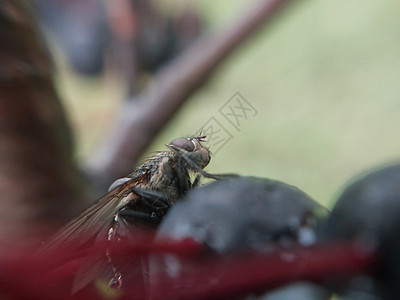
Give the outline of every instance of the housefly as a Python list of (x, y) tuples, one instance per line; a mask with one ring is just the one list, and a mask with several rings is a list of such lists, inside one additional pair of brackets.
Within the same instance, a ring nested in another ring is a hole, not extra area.
[[(176, 138), (167, 146), (168, 150), (159, 152), (145, 160), (140, 166), (127, 177), (119, 179), (110, 186), (109, 192), (63, 228), (43, 246), (47, 249), (55, 249), (72, 243), (77, 248), (93, 240), (115, 243), (122, 237), (128, 237), (134, 228), (138, 230), (155, 228), (160, 222), (171, 206), (191, 189), (198, 184), (201, 175), (210, 178), (218, 179), (220, 175), (212, 175), (202, 170), (210, 162), (210, 151), (201, 143), (205, 141), (206, 135), (187, 138)], [(113, 261), (110, 251), (106, 249), (106, 258), (112, 267), (114, 275), (110, 282), (110, 286), (117, 287), (121, 285), (121, 274)], [(80, 278), (75, 290), (87, 284), (92, 278)], [(195, 174), (195, 178), (192, 182), (191, 174)]]

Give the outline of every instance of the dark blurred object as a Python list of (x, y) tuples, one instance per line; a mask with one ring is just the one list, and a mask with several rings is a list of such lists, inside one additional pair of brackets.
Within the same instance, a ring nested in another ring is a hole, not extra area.
[(31, 14), (30, 8), (25, 1), (7, 0), (0, 3), (0, 31), (1, 35), (0, 58), (1, 62), (0, 79), (0, 241), (9, 243), (15, 239), (22, 241), (56, 230), (74, 216), (86, 205), (82, 184), (82, 178), (73, 161), (73, 139), (64, 112), (52, 83), (52, 67), (47, 50), (37, 29), (37, 25)]
[(109, 40), (109, 35), (108, 26), (106, 20), (106, 16), (102, 1), (96, 0), (32, 0), (34, 5), (39, 19), (61, 46), (69, 62), (76, 71), (82, 74), (89, 75), (97, 75), (103, 70), (104, 60), (104, 48)]
[(138, 86), (133, 86), (133, 93), (141, 91), (140, 85), (146, 80), (141, 76), (148, 76), (155, 72), (192, 43), (200, 33), (200, 20), (198, 15), (192, 10), (185, 11), (175, 19), (165, 15), (152, 4), (153, 1), (143, 0), (132, 0), (134, 16), (136, 27), (136, 33), (134, 37), (134, 47), (135, 55), (134, 59), (135, 75), (138, 78), (133, 78), (133, 84), (137, 83)]
[(136, 99), (134, 96), (140, 92), (147, 83), (148, 78), (150, 77), (177, 55), (190, 45), (196, 39), (200, 33), (201, 24), (199, 16), (194, 9), (188, 9), (175, 18), (169, 16), (154, 5), (155, 1), (143, 0), (119, 0), (111, 2), (106, 2), (108, 19), (111, 33), (111, 41), (110, 46), (112, 53), (113, 69), (120, 74), (120, 79), (125, 82), (128, 89), (128, 98)]
[(379, 285), (375, 279), (368, 275), (360, 275), (348, 279), (347, 281), (341, 280), (340, 287), (334, 285), (334, 289), (341, 294), (336, 297), (341, 300), (375, 300), (390, 299), (387, 294), (384, 298), (380, 289)]
[[(380, 260), (379, 268), (377, 268), (375, 278), (377, 287), (370, 286), (365, 288), (374, 290), (385, 299), (398, 298), (400, 294), (400, 173), (400, 165), (398, 164), (379, 169), (371, 172), (361, 177), (346, 188), (338, 200), (323, 232), (323, 237), (327, 240), (346, 240), (355, 239), (360, 241), (366, 247), (372, 248), (377, 247)], [(345, 293), (351, 292), (353, 284), (349, 283), (349, 288)]]
[(184, 200), (173, 207), (160, 225), (158, 237), (163, 238), (170, 238), (176, 240), (191, 238), (206, 245), (218, 253), (250, 249), (261, 251), (268, 251), (272, 245), (287, 247), (297, 244), (305, 246), (313, 245), (316, 240), (316, 230), (322, 221), (328, 214), (327, 210), (302, 191), (293, 186), (277, 181), (262, 178), (250, 177), (240, 177), (231, 179), (217, 181), (201, 188), (190, 192)]
[(90, 0), (71, 1), (59, 0), (34, 0), (38, 15), (46, 28), (48, 28), (64, 50), (69, 62), (78, 73), (91, 76), (98, 75), (102, 72), (106, 60), (111, 63), (111, 70), (117, 73), (128, 89), (128, 97), (140, 92), (145, 82), (147, 77), (154, 73), (176, 55), (193, 42), (200, 32), (200, 20), (197, 14), (192, 10), (185, 11), (175, 19), (167, 15), (155, 7), (150, 0), (118, 0), (112, 1)]

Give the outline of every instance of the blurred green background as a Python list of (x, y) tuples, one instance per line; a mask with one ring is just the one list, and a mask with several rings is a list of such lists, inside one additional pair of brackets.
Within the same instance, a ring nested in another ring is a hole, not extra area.
[[(161, 149), (175, 137), (194, 134), (213, 115), (234, 137), (212, 159), (206, 171), (221, 173), (228, 172), (273, 178), (295, 185), (326, 205), (331, 206), (346, 182), (361, 172), (377, 165), (393, 161), (400, 158), (400, 141), (398, 132), (400, 123), (400, 0), (378, 1), (374, 0), (298, 1), (282, 14), (278, 15), (274, 22), (259, 32), (228, 59), (202, 90), (193, 96), (163, 131), (147, 152)], [(89, 79), (75, 76), (68, 68), (60, 55), (56, 55), (59, 69), (57, 84), (76, 134), (78, 154), (79, 159), (85, 160), (95, 149), (111, 124), (122, 97), (119, 83), (109, 74), (99, 79)], [(237, 20), (251, 1), (219, 1), (203, 0), (195, 3), (205, 19), (209, 31), (231, 21)], [(237, 92), (241, 93), (258, 111), (258, 115), (241, 123), (239, 133), (217, 112), (219, 108)], [(172, 12), (177, 11), (185, 1), (164, 1), (164, 6)]]

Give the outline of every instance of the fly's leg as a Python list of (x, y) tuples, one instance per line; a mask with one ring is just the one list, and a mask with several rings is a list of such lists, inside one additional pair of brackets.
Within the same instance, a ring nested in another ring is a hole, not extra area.
[(110, 288), (115, 289), (121, 288), (122, 284), (122, 274), (119, 268), (113, 258), (110, 248), (120, 241), (117, 233), (119, 229), (121, 220), (127, 217), (141, 218), (150, 219), (158, 223), (162, 220), (161, 219), (156, 212), (150, 214), (142, 212), (130, 210), (128, 206), (124, 206), (116, 213), (112, 221), (109, 229), (107, 235), (107, 243), (111, 246), (106, 248), (106, 258), (108, 262), (111, 266), (113, 273), (113, 277), (109, 282)]
[(161, 214), (165, 212), (169, 209), (171, 205), (169, 200), (164, 194), (154, 191), (136, 188), (134, 186), (131, 190), (131, 191), (142, 198), (144, 204), (146, 205), (156, 212)]
[(183, 197), (188, 191), (188, 190), (190, 187), (190, 179), (189, 182), (189, 187), (187, 182), (185, 182), (186, 180), (182, 174), (185, 172), (187, 172), (185, 168), (184, 169), (184, 164), (182, 156), (179, 156), (177, 163), (177, 167), (176, 176), (177, 180), (178, 194), (179, 198)]
[[(109, 247), (107, 247), (106, 250), (106, 257), (108, 262), (111, 266), (112, 270), (114, 274), (113, 278), (109, 281), (109, 284), (110, 288), (115, 289), (121, 288), (122, 284), (122, 275), (117, 266), (113, 260), (111, 252)], [(107, 237), (107, 241), (110, 245), (114, 246), (116, 242), (118, 242), (117, 232), (119, 225), (119, 213), (117, 213), (114, 217), (111, 223), (111, 225), (108, 231)]]
[(154, 212), (150, 213), (152, 214), (136, 211), (128, 209), (124, 209), (126, 210), (122, 210), (119, 214), (119, 217), (124, 218), (129, 218), (127, 217), (134, 218), (138, 218), (151, 220), (157, 222), (157, 223), (161, 221), (161, 217), (156, 214), (158, 213)]
[(169, 201), (167, 197), (161, 193), (155, 191), (142, 189), (134, 187), (133, 186), (130, 190), (137, 195), (141, 197), (150, 203), (151, 202), (153, 203), (149, 204), (153, 206), (157, 204), (159, 208), (165, 208), (169, 206)]
[(198, 186), (199, 185), (201, 176), (199, 175), (197, 175), (194, 180), (192, 184), (191, 185), (192, 188), (194, 188)]

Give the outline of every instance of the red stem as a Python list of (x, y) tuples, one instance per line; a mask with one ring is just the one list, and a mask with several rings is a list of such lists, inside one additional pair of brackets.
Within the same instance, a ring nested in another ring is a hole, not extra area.
[[(151, 261), (161, 272), (152, 274), (153, 287), (150, 291), (153, 299), (216, 299), (227, 298), (257, 291), (264, 291), (297, 281), (311, 280), (322, 283), (327, 279), (342, 277), (348, 278), (356, 274), (369, 272), (375, 256), (374, 251), (365, 249), (358, 244), (352, 243), (341, 243), (324, 245), (308, 248), (299, 248), (282, 250), (267, 254), (259, 253), (246, 253), (239, 255), (218, 256), (207, 251), (199, 245), (190, 240), (181, 242), (171, 242), (123, 244), (112, 250), (115, 257), (128, 264), (132, 262), (132, 257), (139, 261), (141, 257), (151, 255)], [(0, 258), (0, 293), (15, 297), (46, 298), (69, 298), (69, 282), (65, 279), (72, 278), (78, 269), (90, 262), (90, 257), (77, 259), (72, 257), (68, 250), (59, 250), (48, 254), (44, 257), (30, 258), (26, 253), (6, 259), (4, 255)], [(128, 298), (137, 296), (137, 291), (144, 288), (135, 278), (141, 277), (141, 274), (125, 274), (123, 294)], [(167, 274), (167, 265), (164, 265), (165, 254), (174, 254), (178, 265), (178, 272), (174, 278)], [(88, 289), (76, 297), (97, 298), (99, 291)], [(90, 253), (94, 255), (100, 251), (104, 251), (104, 244), (90, 249)], [(60, 264), (60, 259), (69, 258), (66, 263)], [(53, 268), (58, 261), (59, 267)], [(49, 276), (49, 270), (52, 270), (52, 276)]]

